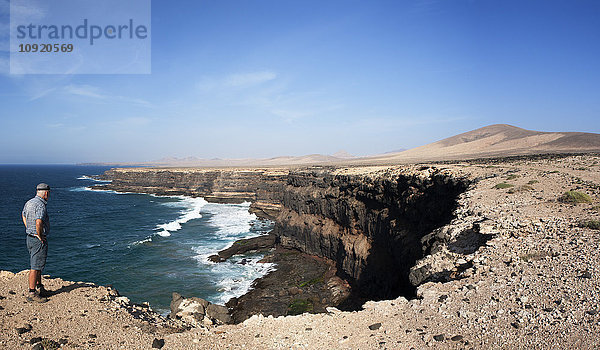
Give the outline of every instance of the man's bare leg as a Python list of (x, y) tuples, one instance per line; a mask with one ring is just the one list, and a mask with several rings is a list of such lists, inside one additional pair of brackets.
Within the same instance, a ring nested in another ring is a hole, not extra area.
[(37, 282), (42, 280), (41, 279), (41, 271), (39, 270), (30, 270), (29, 277), (29, 291), (30, 289), (28, 300), (40, 303), (46, 302), (47, 298), (40, 296), (38, 292), (35, 291)]
[(29, 275), (29, 289), (31, 290), (36, 288), (36, 285), (39, 280), (41, 283), (41, 271), (37, 270), (30, 270)]

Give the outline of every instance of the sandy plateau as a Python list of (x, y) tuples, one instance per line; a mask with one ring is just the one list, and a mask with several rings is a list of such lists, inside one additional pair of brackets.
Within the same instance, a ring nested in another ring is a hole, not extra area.
[[(64, 348), (147, 349), (154, 347), (166, 349), (297, 349), (421, 349), (425, 348), (460, 349), (502, 348), (507, 349), (595, 349), (600, 347), (600, 232), (594, 225), (600, 218), (600, 157), (589, 155), (556, 158), (488, 160), (449, 164), (427, 164), (477, 181), (460, 197), (453, 222), (431, 233), (446, 237), (445, 241), (432, 247), (430, 254), (418, 262), (414, 269), (449, 273), (446, 282), (426, 282), (417, 288), (417, 297), (410, 300), (401, 297), (391, 300), (365, 303), (361, 311), (343, 312), (329, 307), (327, 313), (276, 317), (256, 315), (240, 324), (187, 328), (184, 324), (158, 316), (147, 306), (133, 304), (110, 288), (89, 284), (64, 281), (53, 276), (45, 280), (46, 287), (56, 292), (46, 304), (26, 303), (26, 273), (0, 272), (0, 348), (11, 349), (41, 348), (39, 344)], [(383, 172), (402, 171), (402, 166), (339, 167), (338, 174), (371, 174), (376, 177)], [(590, 196), (592, 202), (570, 203), (560, 199), (566, 191), (576, 191)], [(473, 235), (469, 228), (478, 226), (478, 235)]]

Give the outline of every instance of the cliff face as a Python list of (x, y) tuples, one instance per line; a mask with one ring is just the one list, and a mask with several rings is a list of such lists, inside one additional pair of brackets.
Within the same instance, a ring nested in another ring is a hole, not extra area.
[(291, 173), (283, 190), (282, 209), (276, 221), (275, 233), (279, 235), (282, 244), (299, 249), (305, 252), (331, 259), (337, 264), (338, 272), (351, 281), (361, 296), (374, 299), (387, 298), (411, 294), (412, 288), (408, 279), (409, 270), (423, 255), (422, 237), (433, 230), (446, 224), (451, 220), (457, 196), (465, 190), (469, 183), (434, 171), (428, 171), (417, 174), (374, 177), (370, 176), (332, 175), (317, 172)]
[(120, 191), (141, 192), (169, 195), (179, 194), (203, 197), (209, 201), (228, 203), (253, 202), (251, 210), (260, 216), (276, 220), (274, 232), (283, 246), (298, 249), (306, 253), (330, 259), (335, 263), (340, 276), (348, 280), (361, 297), (379, 299), (411, 294), (413, 289), (408, 278), (409, 271), (423, 255), (422, 237), (451, 221), (458, 195), (466, 190), (469, 182), (432, 168), (388, 169), (366, 172), (329, 168), (307, 168), (294, 170), (284, 169), (221, 170), (191, 169), (112, 169), (102, 177), (113, 182), (103, 188)]
[(144, 168), (117, 168), (106, 171), (99, 179), (111, 180), (111, 184), (94, 186), (95, 188), (125, 192), (148, 193), (160, 195), (181, 195), (197, 197), (202, 197), (210, 202), (225, 203), (233, 203), (252, 202), (251, 211), (264, 218), (275, 219), (280, 209), (281, 187), (284, 183), (288, 173), (287, 169), (237, 169), (233, 170), (213, 169), (194, 169), (184, 168), (164, 169), (156, 168), (152, 169)]

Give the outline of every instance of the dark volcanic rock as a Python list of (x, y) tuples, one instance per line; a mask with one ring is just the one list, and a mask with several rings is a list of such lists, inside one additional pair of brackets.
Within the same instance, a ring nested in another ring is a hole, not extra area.
[(425, 176), (410, 175), (371, 177), (338, 175), (332, 177), (327, 171), (319, 172), (299, 171), (290, 174), (282, 196), (283, 207), (277, 219), (274, 231), (278, 236), (282, 245), (295, 248), (307, 253), (328, 258), (335, 261), (338, 272), (353, 284), (353, 291), (369, 299), (391, 298), (400, 295), (412, 295), (413, 289), (408, 278), (410, 269), (423, 254), (421, 238), (433, 230), (446, 224), (451, 220), (458, 195), (467, 189), (467, 182), (434, 172), (429, 173)]
[(276, 241), (276, 236), (272, 234), (246, 239), (242, 239), (235, 242), (232, 246), (228, 248), (218, 252), (218, 254), (210, 256), (208, 259), (216, 263), (225, 261), (232, 256), (238, 254), (243, 254), (247, 252), (259, 250), (263, 249), (274, 248)]
[(278, 246), (273, 254), (263, 260), (277, 264), (277, 269), (265, 276), (256, 280), (253, 285), (253, 289), (239, 298), (232, 298), (226, 305), (233, 309), (232, 315), (234, 323), (239, 323), (256, 314), (279, 316), (291, 314), (300, 314), (306, 312), (325, 312), (327, 306), (336, 306), (347, 298), (349, 294), (349, 288), (347, 284), (335, 275), (335, 268), (332, 263), (320, 258), (307, 255), (296, 250), (286, 249)]

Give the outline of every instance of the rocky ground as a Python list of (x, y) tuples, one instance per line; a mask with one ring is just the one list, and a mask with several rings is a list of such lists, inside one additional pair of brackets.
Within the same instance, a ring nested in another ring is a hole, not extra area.
[[(506, 348), (511, 349), (594, 349), (600, 347), (600, 232), (597, 227), (600, 216), (600, 156), (572, 156), (564, 158), (534, 158), (477, 161), (433, 166), (477, 181), (460, 198), (454, 221), (423, 238), (427, 256), (419, 261), (411, 271), (410, 280), (421, 284), (417, 290), (417, 298), (410, 300), (401, 297), (391, 300), (366, 303), (361, 311), (343, 312), (329, 307), (326, 313), (276, 317), (256, 315), (238, 325), (202, 326), (185, 330), (184, 325), (160, 317), (139, 306), (132, 306), (103, 287), (51, 279), (46, 282), (48, 288), (59, 291), (44, 305), (25, 303), (26, 274), (3, 273), (0, 278), (0, 348), (31, 348), (31, 339), (40, 337), (64, 343), (63, 347), (146, 349), (164, 344), (164, 349), (278, 348), (403, 349), (441, 348), (454, 349)], [(338, 173), (359, 174), (401, 171), (401, 167), (339, 168)]]

